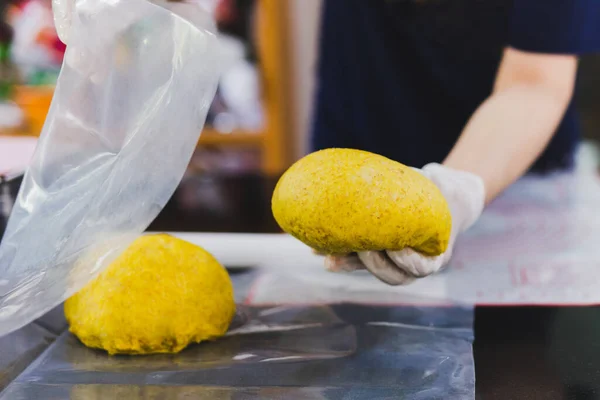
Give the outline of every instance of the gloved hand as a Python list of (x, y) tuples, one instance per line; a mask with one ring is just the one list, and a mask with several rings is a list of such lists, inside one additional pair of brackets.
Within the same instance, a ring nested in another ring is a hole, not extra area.
[(75, 0), (52, 0), (52, 8), (53, 10), (55, 27), (59, 38), (65, 44), (67, 44), (68, 40), (69, 33), (71, 25), (71, 20), (75, 5)]
[(471, 173), (456, 170), (437, 164), (429, 164), (419, 171), (436, 184), (447, 201), (449, 206), (452, 218), (452, 227), (447, 250), (443, 254), (433, 257), (423, 255), (410, 248), (397, 251), (369, 251), (346, 255), (330, 255), (326, 257), (325, 264), (327, 269), (334, 272), (348, 272), (365, 268), (382, 281), (390, 285), (405, 285), (411, 283), (417, 278), (421, 278), (435, 273), (448, 263), (452, 255), (454, 245), (458, 235), (472, 226), (482, 213), (485, 200), (485, 188), (481, 178)]

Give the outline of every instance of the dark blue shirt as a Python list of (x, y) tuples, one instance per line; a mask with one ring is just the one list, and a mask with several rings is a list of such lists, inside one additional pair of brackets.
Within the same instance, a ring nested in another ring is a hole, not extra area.
[[(335, 147), (357, 148), (377, 153), (415, 167), (420, 167), (429, 162), (441, 162), (449, 152), (473, 112), (491, 93), (503, 49), (508, 46), (531, 52), (558, 54), (580, 54), (600, 50), (600, 0), (325, 0), (322, 20), (316, 105), (312, 138), (312, 149)], [(547, 170), (570, 167), (580, 136), (580, 129), (575, 109), (572, 103), (547, 149), (535, 164), (534, 169)]]

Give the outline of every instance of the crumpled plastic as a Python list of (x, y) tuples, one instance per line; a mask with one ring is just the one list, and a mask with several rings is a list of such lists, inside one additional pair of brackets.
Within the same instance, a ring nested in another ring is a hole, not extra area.
[(143, 232), (164, 206), (180, 182), (197, 142), (218, 83), (219, 58), (215, 26), (211, 16), (202, 8), (190, 4), (140, 0), (78, 0), (75, 4), (64, 63), (49, 112), (34, 157), (26, 174), (0, 246), (0, 336), (20, 328), (59, 304), (86, 284)]

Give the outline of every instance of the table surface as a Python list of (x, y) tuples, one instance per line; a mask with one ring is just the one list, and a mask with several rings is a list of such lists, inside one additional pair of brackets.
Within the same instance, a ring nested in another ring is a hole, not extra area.
[[(237, 314), (226, 337), (212, 343), (190, 346), (179, 354), (144, 357), (108, 357), (105, 353), (86, 348), (71, 334), (65, 331), (66, 323), (60, 309), (31, 324), (14, 337), (13, 345), (30, 351), (18, 358), (20, 364), (30, 364), (29, 368), (18, 375), (9, 367), (13, 380), (0, 395), (1, 400), (118, 398), (137, 399), (161, 398), (260, 399), (314, 398), (325, 399), (378, 399), (382, 398), (435, 399), (471, 399), (474, 392), (474, 370), (472, 360), (472, 309), (468, 307), (421, 308), (408, 305), (381, 306), (349, 303), (294, 305), (244, 305), (261, 272), (254, 270), (233, 270), (231, 274), (236, 296)], [(0, 339), (0, 352), (15, 353), (2, 343), (6, 337)], [(46, 350), (32, 358), (32, 353), (44, 344)], [(5, 369), (0, 358), (0, 377)], [(46, 329), (46, 335), (40, 335), (40, 329)]]
[[(585, 400), (600, 399), (600, 308), (592, 307), (477, 307), (475, 313), (475, 337), (474, 348), (476, 379), (476, 393), (478, 399), (537, 399), (550, 400), (554, 399)], [(270, 212), (270, 197), (277, 179), (256, 175), (241, 176), (221, 176), (201, 177), (193, 176), (186, 178), (167, 206), (150, 228), (154, 231), (217, 231), (240, 232), (278, 232), (278, 227)]]
[[(570, 399), (600, 399), (600, 308), (594, 307), (477, 307), (475, 313), (475, 337), (474, 348), (476, 379), (476, 395), (478, 399)], [(185, 178), (177, 191), (163, 211), (149, 229), (155, 231), (276, 232), (278, 228), (270, 213), (270, 197), (276, 180), (258, 175), (234, 176), (222, 176), (207, 174), (203, 176), (189, 176)]]

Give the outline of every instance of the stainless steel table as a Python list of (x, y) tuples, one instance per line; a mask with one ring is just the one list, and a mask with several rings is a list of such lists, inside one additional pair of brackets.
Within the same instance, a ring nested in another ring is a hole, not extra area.
[[(342, 399), (406, 398), (415, 399), (473, 399), (475, 380), (472, 352), (472, 310), (459, 308), (420, 308), (404, 306), (375, 306), (355, 304), (319, 305), (239, 306), (237, 316), (228, 335), (218, 341), (192, 346), (176, 355), (110, 357), (104, 352), (88, 349), (64, 329), (64, 320), (59, 309), (0, 342), (0, 354), (11, 351), (13, 361), (5, 373), (5, 381), (12, 380), (0, 395), (0, 400), (79, 399), (171, 399), (175, 398), (214, 399), (280, 399), (297, 398)], [(246, 298), (256, 271), (232, 274), (238, 303)], [(4, 365), (0, 361), (0, 377)]]

